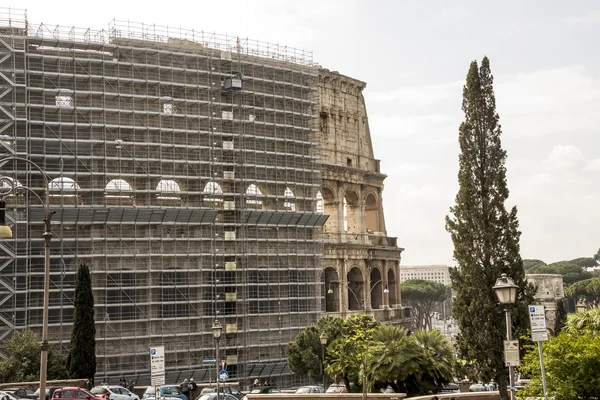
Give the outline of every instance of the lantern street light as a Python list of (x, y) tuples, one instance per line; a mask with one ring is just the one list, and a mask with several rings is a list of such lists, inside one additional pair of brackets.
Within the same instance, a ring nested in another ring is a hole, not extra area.
[(50, 266), (50, 247), (52, 235), (51, 228), (51, 218), (54, 212), (49, 209), (50, 202), (49, 197), (49, 183), (47, 175), (40, 166), (26, 158), (15, 156), (9, 156), (0, 159), (0, 166), (8, 161), (21, 161), (28, 164), (40, 172), (44, 183), (45, 196), (43, 202), (39, 195), (30, 188), (22, 186), (15, 180), (5, 177), (0, 179), (2, 182), (2, 190), (0, 194), (0, 239), (10, 239), (13, 237), (11, 229), (7, 226), (5, 217), (6, 207), (4, 197), (15, 193), (20, 190), (24, 191), (28, 191), (35, 195), (43, 203), (44, 217), (44, 231), (42, 235), (44, 239), (44, 291), (42, 335), (40, 347), (41, 351), (40, 358), (40, 382), (39, 384), (40, 396), (45, 395), (46, 388), (47, 368), (48, 352), (49, 348), (48, 339), (48, 325)]
[(221, 337), (222, 333), (222, 326), (218, 320), (215, 320), (212, 326), (212, 330), (213, 336), (215, 340), (216, 350), (216, 374), (217, 372), (216, 379), (217, 385), (216, 396), (217, 400), (220, 400), (220, 392), (219, 394), (220, 389), (219, 384), (220, 384), (219, 369), (220, 365), (219, 356), (219, 341)]
[[(512, 340), (512, 324), (511, 313), (508, 307), (516, 302), (518, 286), (514, 283), (513, 279), (507, 276), (507, 274), (503, 273), (500, 278), (498, 278), (493, 288), (501, 304), (506, 306), (504, 310), (506, 318), (506, 336), (508, 341)], [(510, 396), (512, 400), (515, 400), (514, 377), (514, 367), (511, 365), (509, 369)]]
[(322, 332), (320, 336), (320, 341), (322, 348), (322, 362), (321, 367), (322, 371), (323, 389), (325, 389), (325, 348), (327, 344), (328, 340), (328, 336), (326, 332)]

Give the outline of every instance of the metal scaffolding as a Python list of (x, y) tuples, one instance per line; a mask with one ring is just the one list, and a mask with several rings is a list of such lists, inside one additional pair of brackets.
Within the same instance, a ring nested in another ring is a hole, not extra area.
[[(261, 377), (286, 385), (292, 378), (286, 362), (285, 347), (300, 331), (316, 321), (321, 307), (320, 273), (323, 260), (321, 228), (327, 218), (317, 207), (317, 195), (321, 182), (316, 133), (318, 96), (311, 53), (283, 46), (205, 32), (118, 21), (111, 22), (107, 31), (29, 24), (24, 12), (0, 9), (0, 152), (30, 158), (49, 175), (54, 235), (51, 264), (50, 341), (67, 347), (71, 329), (76, 266), (83, 262), (91, 267), (96, 305), (98, 377), (139, 375), (138, 385), (149, 384), (149, 346), (166, 346), (167, 383), (192, 375), (196, 381), (208, 381), (208, 369), (202, 360), (214, 357), (211, 325), (217, 317), (224, 327), (221, 357), (227, 362), (230, 378), (246, 382)], [(4, 340), (13, 330), (29, 328), (38, 331), (42, 322), (43, 251), (41, 207), (34, 196), (7, 197), (9, 221), (13, 224), (14, 240), (0, 242), (0, 340)], [(44, 190), (41, 176), (30, 168), (6, 162), (1, 173), (40, 193)]]

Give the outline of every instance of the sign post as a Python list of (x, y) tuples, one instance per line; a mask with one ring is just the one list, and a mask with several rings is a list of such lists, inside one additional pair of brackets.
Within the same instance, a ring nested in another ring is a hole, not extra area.
[(529, 314), (531, 326), (532, 340), (537, 342), (538, 349), (541, 369), (542, 380), (545, 400), (548, 400), (547, 388), (542, 345), (541, 341), (547, 341), (548, 339), (544, 306), (542, 305), (529, 305)]
[[(151, 386), (160, 386), (165, 384), (165, 367), (164, 346), (159, 346), (150, 348), (151, 382)], [(160, 397), (158, 395), (157, 399)]]

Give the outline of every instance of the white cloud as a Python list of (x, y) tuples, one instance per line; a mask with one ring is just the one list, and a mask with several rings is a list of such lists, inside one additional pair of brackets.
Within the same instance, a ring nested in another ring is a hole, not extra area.
[(570, 145), (555, 145), (548, 157), (548, 163), (551, 168), (556, 168), (560, 169), (571, 168), (580, 166), (584, 165), (588, 162), (585, 157), (581, 151), (577, 147)]
[(600, 172), (600, 159), (596, 158), (596, 159), (591, 160), (584, 170), (586, 171), (593, 172)]

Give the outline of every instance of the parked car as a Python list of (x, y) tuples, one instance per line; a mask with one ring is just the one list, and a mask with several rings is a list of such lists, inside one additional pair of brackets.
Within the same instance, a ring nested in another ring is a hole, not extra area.
[[(282, 393), (281, 390), (276, 387), (272, 386), (258, 386), (254, 388), (247, 394), (265, 394)], [(242, 400), (248, 400), (247, 396), (244, 396)]]
[[(160, 387), (160, 398), (177, 398), (183, 400), (188, 400), (186, 395), (182, 394), (178, 385), (164, 385)], [(155, 386), (148, 386), (142, 397), (142, 400), (155, 400)]]
[(460, 388), (458, 384), (454, 383), (449, 383), (445, 385), (438, 391), (438, 394), (454, 393), (458, 393), (460, 392)]
[[(233, 396), (237, 399), (240, 400), (244, 397), (244, 393), (243, 393), (236, 388), (235, 387), (223, 385), (224, 386), (219, 386), (219, 393), (223, 393), (228, 394)], [(216, 393), (216, 386), (207, 386), (209, 387), (205, 387), (201, 390), (200, 395), (208, 394), (212, 393)]]
[(346, 386), (343, 384), (331, 384), (328, 388), (325, 393), (346, 393)]
[(8, 390), (6, 391), (0, 391), (0, 399), (13, 400), (19, 400), (19, 398), (13, 394), (13, 391)]
[(469, 392), (483, 392), (488, 391), (488, 389), (485, 385), (481, 384), (472, 384), (469, 388)]
[(2, 392), (7, 392), (11, 394), (15, 397), (17, 398), (28, 399), (32, 399), (36, 398), (34, 396), (35, 392), (33, 390), (21, 388), (7, 388), (2, 390), (4, 391)]
[[(60, 389), (60, 387), (46, 387), (45, 392), (45, 396), (46, 400), (48, 400), (53, 397), (52, 396), (55, 390)], [(34, 399), (38, 399), (40, 397), (40, 393), (39, 388), (34, 392)]]
[(323, 386), (310, 385), (308, 386), (304, 386), (300, 387), (296, 390), (295, 394), (308, 394), (321, 393), (325, 393)]
[(98, 397), (101, 397), (107, 400), (140, 400), (139, 396), (133, 393), (126, 388), (121, 386), (115, 385), (117, 386), (102, 385), (104, 386), (99, 386), (93, 387), (90, 391), (92, 394)]
[[(216, 400), (217, 396), (217, 395), (216, 391), (209, 393), (202, 394), (195, 400)], [(220, 395), (220, 397), (219, 395), (220, 400), (238, 400), (236, 397), (230, 394), (225, 393), (221, 393), (221, 391), (219, 391)]]
[(52, 395), (52, 399), (71, 400), (105, 400), (101, 397), (97, 397), (95, 396), (85, 389), (81, 388), (73, 387), (63, 387), (55, 390)]

